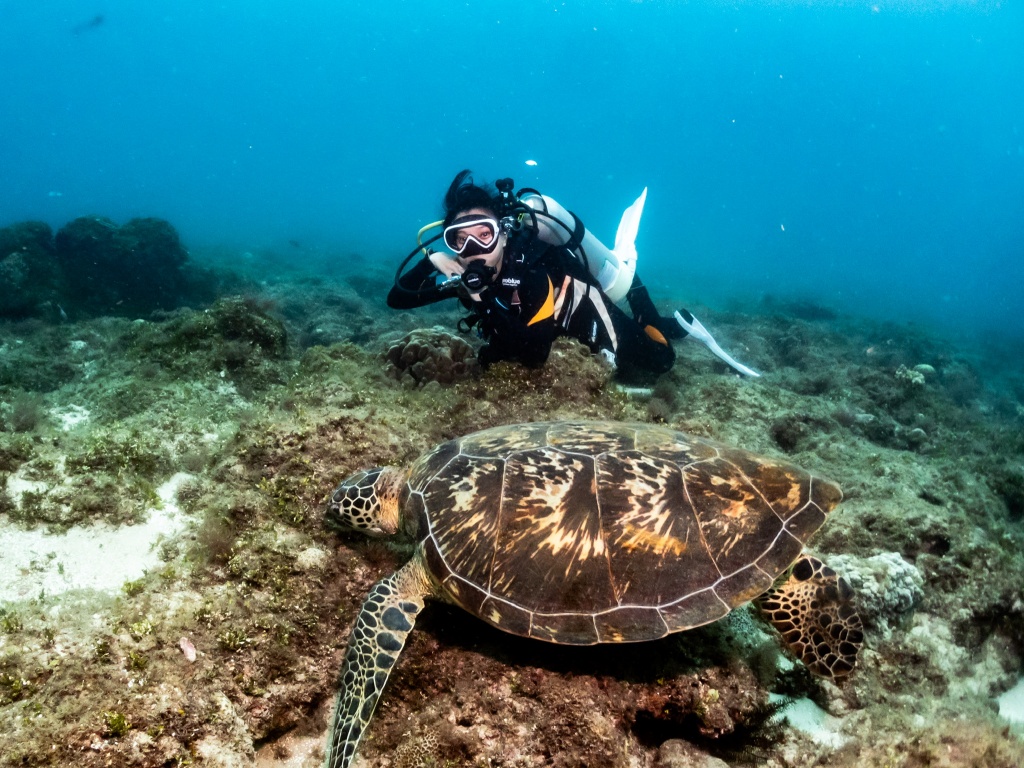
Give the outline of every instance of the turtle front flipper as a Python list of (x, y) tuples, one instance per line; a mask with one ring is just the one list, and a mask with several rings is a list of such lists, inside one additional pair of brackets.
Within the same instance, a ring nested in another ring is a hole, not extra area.
[(862, 621), (853, 604), (853, 590), (846, 581), (821, 561), (804, 555), (791, 568), (788, 578), (760, 597), (757, 602), (761, 610), (780, 633), (791, 650), (813, 673), (828, 678), (843, 678), (853, 670), (863, 639)]
[(424, 599), (432, 591), (420, 557), (415, 557), (400, 570), (375, 584), (364, 603), (353, 629), (339, 679), (339, 690), (326, 750), (325, 768), (347, 768), (352, 762), (359, 742), (371, 718), (380, 695), (424, 604)]

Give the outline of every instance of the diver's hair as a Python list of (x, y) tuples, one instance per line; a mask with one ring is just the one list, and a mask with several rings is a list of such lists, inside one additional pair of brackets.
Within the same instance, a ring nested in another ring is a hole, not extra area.
[(474, 183), (469, 169), (465, 169), (457, 174), (446, 192), (444, 199), (444, 211), (443, 226), (448, 227), (459, 213), (474, 208), (484, 208), (496, 214), (500, 207), (500, 199), (496, 189), (491, 187), (478, 185)]

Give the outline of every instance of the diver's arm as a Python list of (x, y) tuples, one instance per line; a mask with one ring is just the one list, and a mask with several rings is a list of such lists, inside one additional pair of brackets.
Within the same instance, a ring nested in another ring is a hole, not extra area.
[(413, 267), (399, 277), (397, 284), (392, 286), (387, 297), (387, 305), (394, 309), (409, 309), (423, 306), (456, 296), (458, 291), (455, 285), (449, 286), (438, 285), (436, 281), (439, 273), (431, 257), (436, 254), (432, 254), (423, 258)]

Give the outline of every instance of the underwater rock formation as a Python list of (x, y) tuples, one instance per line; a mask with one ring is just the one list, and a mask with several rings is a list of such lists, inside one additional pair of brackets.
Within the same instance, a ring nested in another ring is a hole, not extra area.
[(230, 296), (218, 300), (207, 310), (180, 310), (168, 322), (140, 325), (131, 349), (146, 359), (183, 374), (215, 373), (232, 381), (247, 395), (281, 379), (278, 363), (288, 348), (287, 330), (281, 320), (271, 314), (272, 303), (241, 296)]
[(54, 303), (57, 298), (59, 275), (54, 253), (53, 236), (49, 225), (42, 222), (28, 221), (0, 229), (0, 317), (19, 318), (50, 313), (55, 317), (60, 312)]
[(188, 257), (173, 226), (165, 220), (154, 218), (136, 218), (119, 227), (105, 217), (81, 217), (68, 223), (57, 232), (54, 242), (64, 281), (64, 293), (68, 304), (80, 313), (88, 315), (131, 315), (147, 314), (156, 309), (168, 309), (179, 305), (186, 283), (182, 270)]
[(240, 277), (233, 273), (200, 267), (190, 262), (174, 226), (160, 218), (135, 218), (120, 227), (107, 218), (93, 216), (74, 219), (54, 234), (47, 223), (26, 221), (0, 229), (0, 318), (21, 319), (32, 317), (57, 323), (108, 315), (138, 318), (191, 303), (211, 303), (229, 284), (238, 291)]

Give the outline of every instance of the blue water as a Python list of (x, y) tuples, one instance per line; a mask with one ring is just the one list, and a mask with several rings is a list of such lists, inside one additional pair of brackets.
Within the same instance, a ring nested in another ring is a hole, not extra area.
[(947, 329), (1024, 335), (1024, 12), (1021, 2), (638, 2), (451, 2), (447, 0), (150, 2), (1, 0), (0, 10), (0, 226), (32, 217), (58, 227), (75, 216), (100, 213), (120, 222), (138, 214), (168, 218), (193, 250), (226, 242), (246, 249), (294, 240), (340, 255), (355, 252), (394, 264), (411, 248), (417, 227), (437, 218), (440, 196), (457, 170), (471, 166), (484, 180), (510, 175), (521, 185), (537, 186), (576, 212), (601, 239), (611, 242), (620, 212), (647, 185), (650, 195), (639, 237), (640, 271), (662, 299), (722, 307), (753, 306), (764, 294), (809, 299), (847, 312), (934, 324)]

